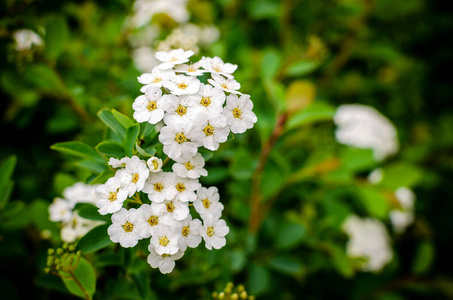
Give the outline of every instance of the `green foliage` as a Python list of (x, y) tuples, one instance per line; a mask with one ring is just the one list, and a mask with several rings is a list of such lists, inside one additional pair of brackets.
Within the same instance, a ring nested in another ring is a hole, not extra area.
[(113, 244), (109, 236), (107, 233), (107, 229), (110, 224), (104, 225), (96, 227), (86, 234), (78, 243), (78, 248), (85, 254), (95, 251), (99, 250), (107, 246)]
[(65, 274), (61, 272), (59, 273), (63, 276), (63, 281), (65, 285), (70, 292), (75, 295), (86, 299), (86, 295), (92, 297), (95, 292), (96, 288), (96, 276), (95, 271), (92, 265), (87, 260), (82, 257), (73, 272), (73, 276), (69, 277)]

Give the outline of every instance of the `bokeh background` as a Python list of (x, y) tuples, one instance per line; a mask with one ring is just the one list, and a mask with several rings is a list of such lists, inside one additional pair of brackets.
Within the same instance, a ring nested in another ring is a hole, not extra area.
[[(64, 189), (78, 181), (89, 182), (96, 170), (81, 161), (49, 149), (53, 143), (74, 140), (82, 141), (94, 147), (104, 138), (105, 127), (95, 114), (103, 108), (113, 108), (131, 117), (133, 100), (140, 94), (137, 76), (152, 69), (156, 62), (152, 56), (155, 51), (182, 47), (196, 51), (195, 58), (218, 56), (239, 66), (234, 76), (242, 84), (241, 91), (250, 94), (258, 120), (254, 128), (222, 145), (207, 163), (208, 177), (202, 179), (203, 186), (218, 186), (225, 207), (224, 216), (231, 230), (222, 250), (192, 249), (177, 264), (174, 272), (166, 276), (150, 268), (142, 250), (117, 251), (113, 245), (85, 256), (97, 270), (96, 299), (210, 299), (211, 292), (222, 290), (226, 283), (244, 284), (248, 292), (260, 299), (453, 299), (453, 264), (450, 257), (453, 250), (452, 193), (453, 161), (453, 122), (451, 76), (453, 20), (448, 1), (409, 0), (403, 1), (379, 0), (215, 0), (164, 1), (150, 0), (57, 1), (47, 0), (25, 1), (5, 0), (0, 3), (0, 80), (2, 145), (0, 149), (0, 231), (1, 299), (73, 299), (59, 278), (45, 273), (47, 249), (62, 245), (58, 224), (49, 221), (48, 207), (55, 197), (61, 197)], [(337, 143), (332, 118), (338, 105), (358, 103), (375, 107), (396, 126), (400, 146), (397, 153), (381, 161), (374, 160), (370, 150), (359, 150)], [(347, 237), (341, 225), (352, 214), (379, 219), (388, 228), (394, 258), (378, 272), (362, 272), (359, 263), (346, 254)], [(416, 197), (414, 222), (400, 234), (393, 231), (388, 216), (395, 190), (402, 186), (412, 189)], [(371, 184), (366, 178), (377, 167), (385, 171), (382, 184)]]

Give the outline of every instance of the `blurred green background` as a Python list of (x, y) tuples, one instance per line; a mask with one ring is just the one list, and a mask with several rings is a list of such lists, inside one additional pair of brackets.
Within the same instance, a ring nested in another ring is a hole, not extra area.
[[(234, 76), (242, 85), (241, 91), (250, 94), (258, 120), (254, 128), (222, 145), (207, 163), (208, 177), (201, 180), (204, 186), (218, 186), (225, 209), (223, 216), (231, 228), (225, 248), (209, 251), (202, 246), (191, 250), (177, 263), (174, 273), (163, 275), (148, 266), (142, 249), (118, 251), (113, 245), (86, 256), (98, 272), (95, 299), (210, 299), (211, 292), (221, 290), (228, 281), (243, 285), (259, 299), (453, 299), (453, 264), (449, 258), (453, 250), (452, 193), (453, 161), (453, 126), (451, 64), (453, 21), (448, 2), (421, 0), (392, 1), (388, 0), (227, 0), (178, 2), (189, 15), (181, 18), (162, 11), (134, 23), (134, 16), (146, 13), (143, 2), (126, 0), (72, 1), (33, 0), (27, 1), (4, 0), (0, 4), (0, 57), (1, 130), (5, 133), (0, 150), (0, 236), (1, 294), (3, 299), (74, 299), (58, 278), (44, 273), (47, 248), (61, 245), (57, 224), (48, 221), (47, 206), (68, 186), (77, 181), (86, 181), (96, 171), (75, 159), (49, 149), (53, 143), (74, 140), (82, 141), (94, 147), (103, 140), (105, 127), (96, 115), (101, 108), (113, 108), (131, 117), (133, 100), (140, 94), (136, 78), (152, 64), (137, 57), (137, 48), (144, 47), (149, 51), (186, 45), (162, 43), (174, 30), (189, 22), (203, 28), (216, 26), (218, 36), (199, 40), (195, 57), (216, 56), (239, 66)], [(401, 151), (383, 162), (374, 162), (369, 151), (351, 149), (336, 142), (332, 117), (336, 107), (348, 103), (359, 103), (372, 106), (390, 119), (397, 129)], [(342, 222), (351, 213), (378, 218), (386, 224), (392, 237), (394, 259), (379, 273), (360, 272), (344, 252), (347, 237), (341, 229)], [(391, 232), (387, 213), (390, 208), (387, 195), (400, 186), (411, 187), (416, 196), (415, 221), (402, 235)], [(22, 49), (13, 38), (19, 29), (30, 29), (40, 36), (41, 41)], [(394, 175), (375, 187), (367, 182), (366, 177), (377, 166)], [(254, 217), (253, 196), (260, 199), (259, 221)], [(276, 134), (280, 122), (286, 122)]]

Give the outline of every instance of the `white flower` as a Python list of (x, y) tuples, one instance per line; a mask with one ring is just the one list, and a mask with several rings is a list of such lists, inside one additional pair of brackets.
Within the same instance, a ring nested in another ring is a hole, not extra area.
[(133, 156), (126, 164), (125, 168), (118, 171), (115, 176), (119, 176), (121, 180), (123, 186), (127, 191), (129, 196), (132, 196), (135, 192), (140, 191), (143, 189), (146, 180), (150, 173), (145, 161), (140, 160), (137, 156)]
[(204, 223), (200, 230), (201, 235), (205, 241), (206, 248), (210, 250), (213, 248), (218, 249), (222, 248), (226, 243), (225, 236), (229, 233), (229, 228), (226, 223), (223, 219), (218, 219), (208, 218), (202, 223)]
[(201, 67), (200, 63), (194, 63), (192, 64), (188, 63), (190, 64), (185, 64), (179, 65), (174, 68), (175, 71), (178, 72), (184, 73), (191, 76), (199, 76), (203, 75), (204, 71), (199, 69)]
[(236, 70), (238, 66), (228, 63), (224, 63), (222, 59), (216, 56), (217, 57), (212, 58), (208, 57), (203, 57), (200, 61), (201, 66), (207, 71), (211, 73), (212, 74), (219, 74), (231, 79), (235, 77), (231, 74)]
[(137, 78), (140, 83), (145, 85), (140, 89), (141, 92), (145, 92), (150, 86), (158, 87), (162, 87), (163, 81), (164, 81), (176, 74), (172, 71), (167, 70), (165, 71), (158, 69), (160, 68), (154, 67), (151, 73), (144, 73), (140, 76)]
[(68, 222), (64, 223), (62, 229), (60, 233), (63, 241), (69, 243), (75, 242), (75, 240), (82, 237), (92, 229), (97, 226), (105, 223), (101, 221), (96, 221), (90, 220), (83, 218), (78, 215), (77, 211), (73, 211), (71, 218)]
[(343, 225), (343, 228), (350, 238), (346, 246), (347, 255), (352, 258), (363, 258), (367, 261), (360, 266), (361, 270), (372, 272), (378, 272), (393, 258), (393, 253), (390, 244), (390, 239), (384, 225), (378, 220), (367, 218), (362, 219), (354, 215), (348, 217)]
[(93, 203), (93, 205), (96, 201), (95, 190), (97, 186), (98, 185), (89, 185), (82, 182), (78, 182), (70, 186), (65, 188), (64, 192), (63, 190), (63, 195), (65, 199), (74, 204), (79, 203)]
[(233, 133), (243, 133), (248, 129), (252, 128), (257, 119), (256, 115), (252, 112), (253, 104), (249, 95), (242, 95), (239, 99), (237, 95), (230, 94), (227, 98), (226, 103), (227, 103), (223, 111), (223, 114), (227, 120), (227, 123)]
[(115, 243), (120, 243), (121, 246), (126, 248), (135, 246), (141, 238), (139, 234), (138, 226), (139, 222), (137, 210), (133, 208), (127, 210), (124, 208), (117, 212), (112, 215), (112, 225), (109, 226), (108, 231), (111, 240)]
[(172, 200), (176, 196), (177, 192), (175, 185), (173, 184), (175, 175), (173, 173), (165, 172), (157, 172), (159, 173), (154, 173), (150, 175), (145, 183), (143, 190), (143, 192), (148, 194), (148, 198), (153, 202), (160, 203), (166, 200)]
[(162, 169), (162, 165), (163, 163), (161, 159), (157, 157), (150, 157), (152, 158), (148, 159), (147, 164), (150, 171), (154, 173), (156, 172), (160, 172)]
[(167, 125), (179, 122), (180, 123), (191, 123), (194, 117), (195, 112), (194, 107), (196, 105), (194, 97), (185, 95), (177, 97), (178, 96), (170, 95), (166, 101), (166, 113), (164, 117), (164, 121)]
[(165, 216), (163, 217), (163, 221), (166, 223), (172, 223), (174, 220), (179, 221), (184, 220), (189, 215), (190, 211), (189, 212), (188, 202), (184, 202), (177, 200), (171, 200), (169, 201), (164, 201), (163, 203), (165, 204), (167, 212)]
[(176, 176), (175, 175), (173, 183), (178, 193), (174, 199), (179, 200), (183, 202), (192, 202), (196, 200), (197, 196), (195, 192), (195, 191), (201, 187), (200, 182), (199, 184), (198, 179), (191, 179), (183, 178)]
[(15, 41), (15, 49), (18, 51), (22, 51), (31, 49), (34, 46), (42, 46), (43, 44), (43, 40), (38, 34), (31, 30), (27, 29), (21, 29), (19, 30), (18, 30), (13, 33), (13, 37)]
[(164, 81), (163, 86), (166, 88), (170, 89), (171, 93), (175, 95), (179, 95), (194, 94), (198, 92), (200, 85), (200, 81), (196, 78), (191, 76), (179, 75), (175, 75)]
[(237, 90), (241, 87), (240, 83), (233, 79), (227, 79), (221, 76), (216, 74), (212, 74), (212, 79), (208, 79), (208, 82), (213, 86), (221, 89), (229, 93), (236, 94), (243, 94)]
[(179, 259), (183, 256), (184, 252), (183, 251), (179, 251), (174, 254), (166, 254), (160, 255), (155, 251), (154, 247), (151, 243), (148, 248), (150, 252), (148, 256), (147, 261), (153, 269), (154, 268), (159, 268), (159, 269), (162, 274), (166, 274), (169, 273), (174, 269), (175, 265), (175, 260)]
[(221, 114), (208, 116), (208, 115), (204, 113), (200, 113), (194, 118), (193, 123), (195, 128), (200, 132), (200, 136), (204, 137), (199, 142), (206, 148), (213, 151), (217, 150), (219, 148), (219, 144), (225, 142), (227, 139), (230, 131), (227, 125), (226, 120)]
[(380, 168), (378, 168), (374, 170), (368, 175), (368, 181), (372, 184), (378, 184), (383, 178), (383, 170)]
[(177, 222), (175, 227), (176, 227), (175, 231), (177, 232), (179, 236), (178, 243), (179, 249), (185, 251), (187, 246), (193, 248), (197, 247), (201, 242), (202, 238), (200, 234), (200, 229), (202, 225), (201, 220), (197, 219), (192, 220), (191, 214), (188, 217), (180, 222)]
[(148, 238), (153, 235), (156, 228), (158, 228), (158, 225), (171, 225), (171, 223), (165, 223), (162, 217), (167, 213), (166, 206), (161, 203), (152, 203), (151, 205), (145, 204), (141, 205), (137, 210), (138, 217), (137, 217), (139, 221), (137, 226), (139, 235), (143, 238)]
[(108, 164), (112, 167), (115, 168), (122, 168), (126, 166), (126, 164), (130, 159), (129, 157), (125, 157), (120, 159), (118, 159), (111, 157), (109, 160)]
[(348, 145), (364, 149), (373, 149), (373, 153), (376, 160), (381, 161), (387, 157), (396, 153), (398, 149), (397, 133), (395, 128), (389, 120), (372, 107), (356, 104), (342, 105), (338, 107), (334, 117), (334, 121), (337, 126), (335, 134), (336, 138), (339, 143)]
[(166, 126), (161, 129), (159, 137), (159, 141), (163, 144), (163, 152), (167, 155), (172, 159), (177, 159), (181, 157), (190, 157), (194, 156), (197, 152), (199, 141), (202, 138), (200, 134), (195, 131), (189, 123), (184, 124), (171, 124)]
[(218, 114), (222, 113), (223, 107), (224, 102), (225, 104), (225, 93), (220, 88), (215, 88), (210, 85), (201, 84), (198, 94), (199, 96), (196, 98), (197, 106), (196, 105), (197, 112), (203, 112), (209, 115), (214, 114)]
[(415, 218), (414, 211), (415, 194), (409, 189), (405, 187), (400, 187), (395, 191), (395, 195), (400, 207), (396, 209), (392, 209), (389, 214), (390, 220), (394, 229), (398, 233), (402, 233), (409, 225), (413, 223)]
[(158, 68), (163, 70), (172, 68), (176, 65), (185, 63), (185, 62), (189, 61), (188, 57), (190, 57), (195, 53), (192, 51), (185, 51), (182, 49), (175, 49), (177, 50), (172, 50), (168, 52), (163, 51), (159, 51), (155, 53), (155, 57), (160, 61), (162, 62), (158, 67)]
[(201, 176), (207, 176), (208, 172), (204, 168), (205, 163), (204, 159), (200, 153), (197, 153), (194, 157), (188, 158), (178, 158), (174, 160), (178, 163), (173, 164), (172, 169), (179, 177), (184, 178), (190, 178), (195, 179)]
[(197, 199), (193, 202), (194, 207), (203, 219), (211, 218), (214, 219), (220, 219), (221, 215), (224, 208), (223, 204), (219, 202), (220, 197), (218, 191), (217, 187), (211, 187), (207, 188), (203, 187), (197, 191)]
[(178, 236), (176, 232), (169, 226), (163, 225), (159, 225), (155, 230), (153, 235), (151, 239), (151, 243), (154, 247), (155, 252), (160, 255), (167, 254), (174, 254), (179, 251), (178, 242)]
[(96, 205), (99, 209), (99, 214), (104, 215), (110, 213), (114, 213), (118, 211), (122, 208), (123, 203), (127, 198), (128, 194), (126, 190), (121, 187), (121, 180), (117, 177), (113, 177), (108, 179), (106, 183), (97, 187), (96, 192), (97, 199)]
[(411, 189), (404, 187), (400, 187), (395, 191), (395, 195), (397, 199), (400, 204), (402, 209), (407, 210), (412, 210), (414, 209), (415, 195)]
[(145, 95), (141, 95), (136, 98), (133, 104), (134, 113), (133, 116), (135, 120), (140, 123), (147, 122), (153, 124), (157, 123), (163, 119), (166, 107), (166, 103), (168, 95), (162, 96), (162, 91), (160, 88), (151, 86), (146, 90)]
[(60, 198), (55, 198), (52, 203), (49, 207), (48, 212), (49, 210), (49, 219), (54, 222), (69, 222), (72, 216), (72, 210), (74, 206), (74, 203), (70, 203), (70, 202), (64, 199)]

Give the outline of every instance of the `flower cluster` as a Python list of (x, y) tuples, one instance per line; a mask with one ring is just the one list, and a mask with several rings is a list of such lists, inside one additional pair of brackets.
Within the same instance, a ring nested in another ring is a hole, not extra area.
[(103, 223), (103, 222), (86, 219), (79, 216), (77, 210), (73, 209), (77, 203), (88, 203), (95, 204), (96, 202), (95, 190), (97, 186), (91, 185), (87, 185), (81, 182), (79, 182), (67, 188), (63, 191), (64, 198), (55, 198), (53, 202), (49, 207), (49, 217), (52, 222), (61, 222), (62, 226), (61, 233), (61, 238), (64, 242), (71, 243), (83, 236), (93, 228)]
[(392, 123), (388, 119), (373, 108), (368, 106), (356, 104), (341, 105), (337, 110), (334, 117), (334, 121), (337, 126), (336, 135), (337, 142), (344, 144), (353, 146), (358, 148), (369, 149), (373, 149), (373, 153), (376, 160), (381, 161), (387, 157), (396, 153), (399, 147), (396, 130)]
[[(150, 238), (148, 262), (153, 268), (158, 268), (163, 273), (170, 273), (176, 265), (174, 261), (182, 257), (187, 247), (196, 248), (204, 239), (207, 249), (219, 249), (227, 243), (225, 237), (229, 231), (225, 221), (220, 218), (224, 207), (219, 201), (220, 196), (216, 187), (204, 188), (199, 182), (198, 177), (207, 175), (203, 156), (198, 152), (198, 148), (203, 146), (210, 150), (217, 150), (220, 143), (225, 142), (230, 132), (242, 133), (256, 122), (256, 116), (251, 110), (253, 106), (248, 95), (242, 95), (238, 90), (240, 86), (233, 78), (232, 74), (238, 66), (225, 63), (219, 58), (203, 58), (200, 62), (193, 64), (185, 64), (193, 52), (180, 49), (167, 52), (156, 52), (156, 58), (163, 62), (150, 73), (143, 74), (137, 79), (144, 85), (141, 90), (145, 94), (138, 97), (133, 104), (134, 111), (134, 119), (141, 123), (162, 124), (158, 139), (163, 145), (163, 152), (175, 162), (172, 166), (172, 173), (162, 170), (163, 163), (161, 159), (154, 156), (145, 161), (136, 156), (110, 159), (109, 164), (117, 170), (114, 176), (96, 188), (98, 210), (103, 215), (112, 213), (112, 224), (107, 230), (112, 241), (124, 247), (133, 247), (142, 239)], [(208, 71), (213, 75), (208, 84), (204, 84), (196, 77)], [(137, 208), (123, 209), (123, 204), (127, 199), (142, 204)], [(139, 193), (146, 194), (151, 204), (143, 204)], [(191, 205), (202, 220), (193, 218), (190, 212)]]
[(352, 258), (360, 258), (366, 260), (359, 267), (362, 271), (373, 272), (379, 272), (393, 257), (393, 253), (390, 246), (390, 238), (384, 225), (378, 220), (370, 218), (361, 218), (355, 215), (350, 215), (343, 224), (343, 228), (350, 238), (347, 244), (347, 255)]
[(34, 47), (42, 47), (44, 43), (44, 42), (40, 35), (39, 35), (33, 31), (28, 29), (21, 29), (19, 30), (18, 30), (13, 33), (13, 37), (15, 42), (14, 48), (18, 51), (24, 51), (32, 49)]

